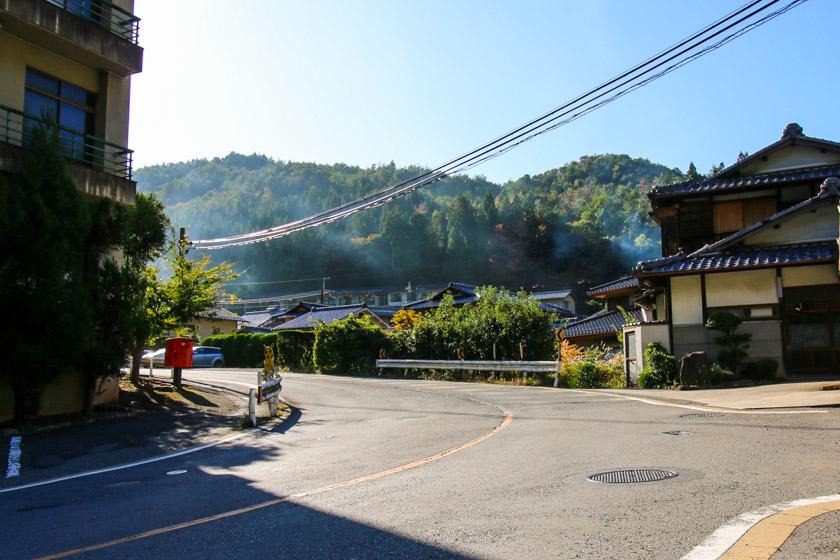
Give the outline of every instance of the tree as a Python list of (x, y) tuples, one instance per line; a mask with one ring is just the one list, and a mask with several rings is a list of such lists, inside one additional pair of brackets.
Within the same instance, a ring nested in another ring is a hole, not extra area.
[(186, 238), (176, 243), (171, 244), (166, 259), (172, 271), (168, 281), (160, 286), (158, 296), (166, 309), (165, 322), (174, 327), (185, 325), (200, 313), (216, 305), (226, 295), (222, 284), (237, 279), (239, 274), (233, 271), (232, 263), (224, 262), (212, 267), (210, 258), (207, 254), (194, 261), (187, 256), (188, 241)]
[(686, 175), (689, 180), (693, 181), (701, 178), (696, 168), (695, 164), (691, 161), (687, 170)]
[(10, 320), (3, 321), (0, 330), (4, 344), (4, 354), (0, 375), (9, 379), (15, 398), (15, 419), (21, 421), (38, 413), (42, 389), (53, 379), (69, 369), (83, 368), (85, 352), (89, 345), (93, 319), (86, 303), (85, 268), (85, 242), (90, 224), (90, 208), (65, 169), (65, 163), (59, 152), (57, 129), (33, 129), (33, 138), (17, 175), (0, 175), (0, 294)]
[(131, 363), (130, 377), (134, 382), (139, 378), (140, 360), (143, 349), (153, 337), (157, 337), (166, 327), (150, 310), (151, 303), (150, 296), (159, 292), (156, 271), (147, 263), (161, 256), (166, 244), (166, 234), (169, 221), (164, 211), (162, 203), (152, 195), (139, 193), (136, 198), (135, 205), (129, 208), (124, 217), (123, 224), (123, 238), (124, 256), (122, 271), (128, 283), (135, 288), (126, 292), (128, 320), (130, 327), (130, 343)]
[(722, 346), (718, 356), (718, 361), (724, 366), (734, 373), (738, 373), (748, 355), (749, 343), (753, 336), (749, 333), (737, 333), (743, 319), (729, 312), (716, 312), (710, 316), (705, 324), (706, 328), (722, 331), (721, 335), (715, 337), (714, 342)]

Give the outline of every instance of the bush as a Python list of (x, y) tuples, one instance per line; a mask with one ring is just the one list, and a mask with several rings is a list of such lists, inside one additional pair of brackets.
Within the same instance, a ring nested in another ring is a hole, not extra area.
[(276, 332), (276, 338), (275, 361), (282, 369), (293, 371), (299, 371), (308, 372), (313, 370), (313, 348), (315, 339), (315, 335), (313, 331), (290, 330), (282, 330)]
[(644, 352), (644, 360), (645, 366), (643, 370), (639, 375), (637, 382), (640, 388), (662, 388), (671, 387), (677, 383), (678, 373), (675, 357), (671, 354), (660, 344), (652, 342), (648, 344)]
[(719, 330), (722, 334), (714, 338), (714, 341), (722, 347), (718, 355), (718, 361), (722, 365), (733, 372), (738, 373), (748, 355), (749, 343), (752, 337), (750, 333), (742, 333), (736, 332), (743, 321), (743, 319), (729, 312), (715, 312), (707, 321), (705, 326), (710, 329)]
[(726, 372), (722, 369), (720, 365), (716, 363), (711, 363), (708, 367), (708, 381), (709, 385), (716, 385), (722, 383), (727, 380), (728, 376)]
[(262, 367), (264, 358), (264, 346), (274, 346), (277, 339), (277, 333), (239, 333), (241, 334), (217, 335), (208, 337), (202, 341), (202, 345), (219, 347), (223, 351), (226, 366), (233, 367)]
[(572, 388), (622, 388), (626, 386), (623, 364), (623, 357), (621, 353), (613, 354), (604, 347), (595, 347), (584, 349), (571, 344), (564, 340), (561, 346), (561, 377), (566, 385)]
[(762, 358), (746, 364), (744, 372), (746, 377), (758, 381), (769, 380), (775, 377), (779, 365), (777, 361), (771, 358)]
[(356, 373), (370, 373), (375, 371), (375, 362), (381, 349), (388, 347), (388, 340), (382, 330), (365, 317), (356, 317), (351, 315), (345, 319), (325, 325), (316, 327), (313, 351), (313, 361), (317, 370), (323, 372)]

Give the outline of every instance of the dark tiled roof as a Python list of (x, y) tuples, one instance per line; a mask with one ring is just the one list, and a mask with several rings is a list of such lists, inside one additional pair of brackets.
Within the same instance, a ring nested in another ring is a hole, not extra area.
[(576, 314), (570, 310), (561, 306), (555, 304), (539, 302), (538, 306), (540, 309), (549, 313), (554, 313), (558, 315), (563, 318), (579, 318)]
[(272, 330), (304, 329), (310, 329), (322, 323), (327, 324), (344, 319), (352, 314), (358, 316), (364, 311), (368, 311), (374, 314), (366, 305), (346, 305), (348, 306), (321, 307), (314, 309), (307, 313), (274, 327)]
[(269, 311), (260, 311), (256, 312), (249, 312), (243, 313), (241, 317), (243, 322), (247, 326), (257, 327), (269, 319), (270, 315)]
[(570, 296), (574, 297), (571, 290), (566, 289), (564, 290), (555, 290), (549, 291), (533, 292), (533, 296), (539, 300), (548, 299), (561, 298), (559, 299), (565, 298)]
[(633, 276), (627, 276), (593, 287), (587, 291), (587, 296), (592, 296), (599, 295), (630, 288), (635, 288), (639, 286), (639, 280)]
[(840, 165), (827, 165), (822, 166), (756, 175), (740, 177), (715, 177), (703, 180), (685, 182), (653, 187), (648, 195), (651, 199), (659, 199), (680, 196), (688, 194), (702, 194), (743, 189), (781, 185), (787, 183), (807, 181), (819, 181), (829, 177), (840, 175)]
[(219, 320), (241, 321), (242, 317), (226, 309), (219, 307), (211, 307), (202, 312), (197, 314), (197, 317), (208, 319)]
[[(579, 321), (572, 322), (563, 329), (564, 337), (571, 338), (585, 336), (614, 334), (625, 325), (629, 322), (624, 320), (624, 315), (618, 310), (615, 311), (601, 312)], [(635, 308), (625, 311), (633, 317), (633, 322), (638, 322), (642, 320), (642, 314), (641, 309)]]
[(645, 274), (665, 274), (699, 272), (723, 270), (740, 270), (754, 268), (764, 268), (784, 265), (823, 262), (830, 262), (836, 259), (838, 249), (836, 241), (827, 241), (763, 247), (736, 247), (685, 256), (681, 258), (668, 258), (657, 261), (648, 261), (648, 265), (641, 272)]
[[(430, 299), (422, 300), (404, 305), (404, 309), (411, 310), (419, 310), (436, 308), (441, 304), (442, 298), (438, 299), (428, 298)], [(470, 296), (456, 297), (454, 299), (454, 305), (460, 305), (468, 303), (472, 303), (478, 300), (478, 295), (468, 295)]]

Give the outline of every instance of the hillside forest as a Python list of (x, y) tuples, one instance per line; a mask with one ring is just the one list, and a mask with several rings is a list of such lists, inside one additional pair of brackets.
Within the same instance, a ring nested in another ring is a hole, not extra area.
[[(566, 288), (578, 290), (625, 274), (637, 260), (659, 256), (659, 231), (650, 216), (646, 194), (652, 186), (686, 179), (680, 170), (625, 155), (609, 154), (583, 157), (550, 171), (498, 184), (479, 176), (454, 176), (384, 206), (359, 213), (347, 219), (265, 243), (212, 252), (213, 261), (230, 260), (243, 275), (230, 291), (243, 298), (320, 288), (320, 280), (292, 281), (329, 275), (329, 287), (372, 287), (457, 281), (480, 285), (491, 284), (530, 291)], [(232, 153), (225, 157), (145, 167), (135, 172), (139, 191), (154, 194), (162, 201), (174, 226), (186, 226), (192, 239), (218, 237), (275, 226), (335, 206), (421, 172), (419, 167), (397, 168), (393, 163), (365, 168), (341, 164), (331, 165), (278, 161), (263, 156)]]

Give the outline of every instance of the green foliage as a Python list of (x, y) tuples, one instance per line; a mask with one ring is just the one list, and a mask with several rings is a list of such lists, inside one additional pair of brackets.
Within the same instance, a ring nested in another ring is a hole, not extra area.
[(204, 339), (200, 345), (218, 347), (222, 349), (226, 367), (244, 367), (251, 368), (262, 367), (264, 359), (264, 346), (272, 346), (276, 344), (278, 337), (276, 333), (242, 333), (238, 334), (214, 335)]
[(313, 349), (315, 338), (313, 331), (284, 330), (276, 331), (276, 361), (282, 369), (299, 372), (305, 372), (312, 371), (314, 366), (313, 361)]
[(721, 365), (734, 372), (739, 373), (748, 354), (748, 350), (752, 335), (748, 333), (738, 333), (737, 331), (743, 321), (740, 317), (728, 312), (715, 312), (706, 322), (706, 328), (722, 331), (721, 335), (715, 337), (714, 341), (722, 347), (718, 355), (718, 360)]
[(644, 360), (645, 366), (643, 370), (639, 375), (637, 382), (640, 388), (665, 388), (674, 386), (678, 381), (678, 371), (675, 357), (671, 354), (659, 343), (650, 342), (644, 352)]
[(709, 385), (717, 385), (727, 380), (727, 375), (720, 365), (716, 363), (711, 363), (708, 367), (708, 381)]
[(375, 361), (380, 350), (388, 345), (388, 341), (383, 331), (366, 317), (356, 317), (351, 315), (345, 319), (316, 327), (313, 354), (313, 361), (316, 368), (319, 372), (354, 373), (370, 373), (375, 371)]
[[(69, 370), (82, 371), (87, 383), (86, 409), (91, 404), (93, 388), (100, 377), (117, 374), (143, 325), (136, 319), (143, 314), (141, 296), (144, 292), (140, 271), (147, 259), (154, 257), (162, 247), (165, 222), (162, 207), (151, 197), (139, 195), (137, 205), (126, 207), (102, 198), (91, 199), (82, 194), (66, 171), (64, 161), (59, 152), (57, 130), (48, 126), (35, 130), (19, 174), (0, 176), (0, 291), (14, 320), (0, 330), (8, 346), (0, 375), (10, 378), (15, 395), (15, 417), (19, 421), (38, 413), (40, 392), (51, 379)], [(111, 255), (117, 250), (124, 258), (118, 264)]]
[(756, 381), (764, 381), (773, 379), (776, 375), (779, 365), (777, 361), (771, 358), (762, 358), (755, 361), (747, 363), (744, 370), (744, 374), (749, 378)]
[(395, 357), (411, 357), (421, 359), (456, 359), (461, 351), (465, 359), (493, 359), (495, 346), (495, 355), (497, 360), (519, 360), (523, 355), (525, 360), (544, 360), (553, 359), (555, 352), (552, 325), (553, 317), (539, 308), (537, 300), (524, 293), (512, 294), (505, 290), (492, 287), (479, 288), (479, 298), (477, 302), (459, 307), (454, 306), (451, 298), (445, 298), (440, 306), (423, 316), (423, 320), (409, 328), (390, 333)]
[[(234, 259), (248, 272), (246, 280), (258, 282), (332, 275), (340, 269), (344, 278), (331, 281), (332, 287), (430, 282), (460, 278), (479, 284), (518, 286), (555, 286), (599, 283), (623, 274), (628, 266), (640, 258), (657, 254), (660, 230), (648, 216), (649, 206), (646, 195), (653, 184), (683, 179), (679, 171), (628, 156), (608, 154), (586, 157), (553, 170), (498, 185), (479, 177), (450, 176), (428, 189), (421, 189), (383, 207), (362, 212), (347, 219), (261, 245), (218, 252), (218, 259)], [(156, 193), (165, 203), (173, 223), (188, 224), (194, 238), (212, 237), (273, 226), (280, 222), (302, 218), (424, 171), (417, 167), (399, 168), (392, 164), (369, 168), (276, 161), (260, 156), (230, 155), (224, 158), (150, 167), (135, 172), (141, 191)], [(237, 287), (240, 297), (261, 295), (264, 286), (256, 285)]]

